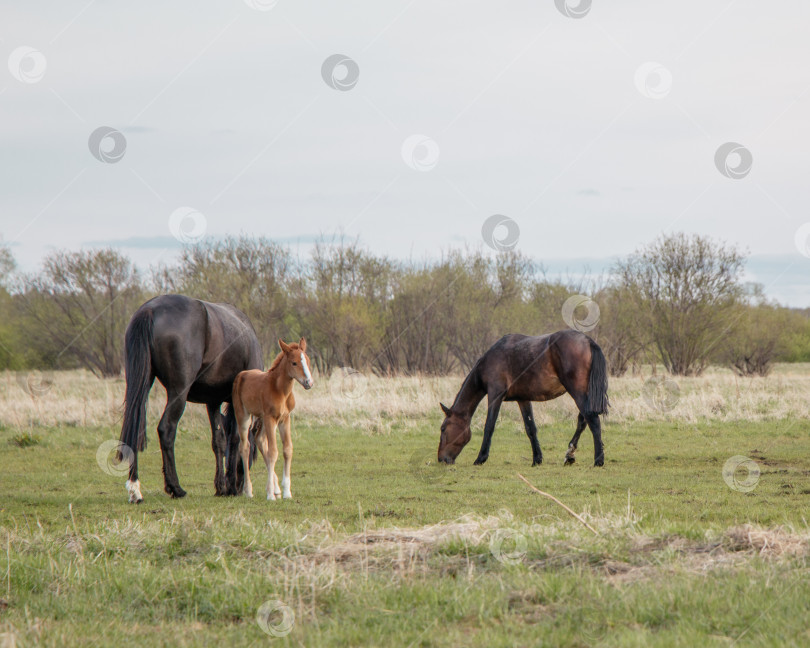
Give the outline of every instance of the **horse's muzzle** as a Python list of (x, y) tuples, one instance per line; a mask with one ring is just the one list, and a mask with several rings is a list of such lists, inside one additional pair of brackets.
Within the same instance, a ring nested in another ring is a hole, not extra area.
[(439, 456), (438, 459), (439, 462), (451, 465), (455, 463), (455, 459), (449, 456), (445, 455), (446, 456)]

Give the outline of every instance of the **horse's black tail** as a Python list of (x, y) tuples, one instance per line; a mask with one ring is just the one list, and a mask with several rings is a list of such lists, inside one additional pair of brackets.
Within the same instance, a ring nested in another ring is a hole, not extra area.
[(609, 409), (608, 386), (608, 375), (606, 359), (602, 350), (593, 340), (590, 340), (590, 346), (592, 355), (588, 391), (586, 397), (586, 405), (585, 414), (607, 414)]
[(146, 408), (149, 390), (153, 381), (151, 363), (151, 347), (153, 339), (153, 316), (151, 310), (140, 310), (134, 315), (127, 328), (125, 336), (125, 370), (126, 380), (125, 409), (120, 442), (134, 451), (143, 451), (147, 445), (146, 433)]

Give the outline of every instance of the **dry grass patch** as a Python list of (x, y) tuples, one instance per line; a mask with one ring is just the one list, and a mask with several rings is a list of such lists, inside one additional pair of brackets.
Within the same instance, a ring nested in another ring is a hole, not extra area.
[[(650, 373), (610, 379), (611, 412), (609, 422), (621, 424), (633, 422), (666, 420), (692, 423), (704, 420), (726, 422), (810, 418), (810, 368), (805, 365), (779, 365), (770, 377), (739, 378), (726, 369), (710, 368), (702, 377), (684, 378), (657, 377), (666, 392), (663, 398), (651, 397)], [(324, 425), (359, 428), (369, 434), (383, 434), (416, 428), (426, 415), (439, 416), (438, 402), (451, 402), (464, 378), (460, 375), (439, 377), (421, 376), (384, 378), (337, 371), (329, 378), (317, 376), (314, 389), (299, 395), (296, 413), (297, 425)], [(101, 427), (120, 427), (125, 384), (122, 378), (101, 380), (87, 371), (47, 372), (32, 378), (27, 372), (3, 372), (0, 376), (0, 425), (23, 430), (34, 426)], [(573, 420), (577, 412), (570, 398), (564, 397), (534, 407), (538, 425)], [(203, 407), (188, 407), (181, 424), (184, 428), (207, 434), (207, 418)], [(149, 419), (156, 425), (165, 403), (165, 392), (157, 383), (149, 402)], [(503, 414), (519, 421), (518, 408), (506, 407)]]

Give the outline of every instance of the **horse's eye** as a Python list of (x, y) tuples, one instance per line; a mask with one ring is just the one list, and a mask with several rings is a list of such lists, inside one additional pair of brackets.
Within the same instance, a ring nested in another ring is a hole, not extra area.
[(297, 363), (296, 362), (292, 362), (293, 367), (294, 366), (297, 366)]

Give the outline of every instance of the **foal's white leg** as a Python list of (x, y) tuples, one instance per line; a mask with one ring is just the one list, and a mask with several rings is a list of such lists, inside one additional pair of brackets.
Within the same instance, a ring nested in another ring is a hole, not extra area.
[(264, 418), (265, 441), (268, 449), (267, 456), (265, 460), (268, 472), (267, 495), (267, 500), (275, 500), (281, 495), (278, 485), (278, 479), (275, 472), (275, 466), (278, 456), (276, 437), (277, 420), (276, 420), (267, 415)]
[(282, 489), (282, 497), (286, 499), (292, 498), (291, 491), (291, 464), (293, 452), (293, 446), (291, 436), (291, 418), (289, 414), (286, 419), (279, 424), (282, 439), (284, 464), (283, 467), (283, 474), (281, 483)]
[(240, 455), (243, 463), (244, 473), (244, 479), (243, 494), (248, 497), (253, 498), (253, 493), (252, 484), (250, 478), (249, 454), (250, 450), (249, 441), (249, 429), (250, 417), (248, 414), (244, 420), (238, 422), (240, 439)]

